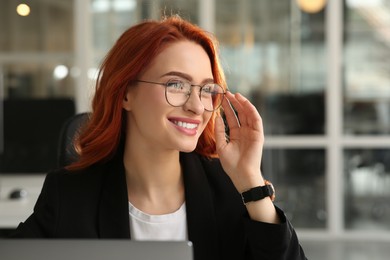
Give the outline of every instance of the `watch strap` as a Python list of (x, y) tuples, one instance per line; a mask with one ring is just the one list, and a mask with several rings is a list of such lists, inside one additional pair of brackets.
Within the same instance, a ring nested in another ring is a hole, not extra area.
[(272, 200), (274, 200), (274, 189), (271, 183), (267, 182), (269, 183), (263, 186), (260, 186), (252, 188), (242, 193), (241, 194), (242, 199), (244, 204), (246, 204), (252, 201), (256, 201), (264, 199), (266, 197), (271, 197)]

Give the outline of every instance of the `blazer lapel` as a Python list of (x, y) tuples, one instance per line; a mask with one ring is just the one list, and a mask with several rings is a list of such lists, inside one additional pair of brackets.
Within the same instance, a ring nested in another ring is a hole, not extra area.
[(128, 198), (124, 168), (122, 158), (116, 158), (107, 165), (105, 174), (106, 174), (102, 187), (102, 191), (99, 210), (99, 221), (98, 219), (99, 226), (100, 238), (130, 238), (129, 214), (128, 207)]
[(183, 169), (185, 192), (187, 216), (188, 230), (189, 240), (193, 242), (195, 259), (200, 259), (204, 260), (209, 259), (218, 259), (217, 228), (211, 192), (209, 184), (205, 172), (199, 159), (195, 154), (191, 153), (188, 154), (182, 153), (180, 158)]

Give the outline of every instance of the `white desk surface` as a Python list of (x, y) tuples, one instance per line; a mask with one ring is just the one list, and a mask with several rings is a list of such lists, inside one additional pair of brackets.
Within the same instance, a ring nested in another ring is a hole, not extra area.
[[(23, 221), (32, 213), (33, 209), (42, 187), (45, 176), (45, 174), (21, 174), (0, 174), (0, 228), (15, 228), (19, 223)], [(14, 199), (9, 198), (10, 193), (17, 189), (21, 189), (26, 190), (27, 194), (24, 198)]]

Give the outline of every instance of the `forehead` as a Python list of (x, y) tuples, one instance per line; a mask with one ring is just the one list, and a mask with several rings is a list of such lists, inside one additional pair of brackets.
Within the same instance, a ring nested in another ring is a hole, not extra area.
[(189, 41), (180, 41), (168, 45), (162, 52), (158, 54), (148, 67), (143, 74), (143, 77), (153, 77), (153, 79), (157, 79), (173, 71), (189, 75), (195, 80), (202, 80), (206, 78), (212, 78), (212, 71), (210, 59), (203, 47), (196, 43)]

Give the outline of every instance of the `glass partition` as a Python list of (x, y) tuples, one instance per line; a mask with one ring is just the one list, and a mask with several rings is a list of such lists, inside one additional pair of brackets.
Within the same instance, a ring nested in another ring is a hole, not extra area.
[(384, 135), (390, 133), (390, 20), (390, 1), (359, 1), (345, 0), (344, 51), (344, 101), (344, 133), (347, 135)]
[(22, 1), (4, 0), (0, 3), (0, 121), (0, 174), (17, 173), (42, 173), (56, 167), (56, 157), (59, 134), (61, 127), (65, 120), (75, 113), (74, 99), (75, 95), (75, 83), (77, 79), (77, 71), (74, 67), (74, 16), (73, 1), (64, 0), (42, 1), (28, 1), (21, 7)]
[(344, 151), (345, 163), (344, 177), (345, 183), (345, 205), (344, 212), (346, 228), (350, 230), (390, 230), (390, 149), (347, 149)]
[[(29, 52), (42, 52), (41, 55), (49, 53), (62, 52), (73, 52), (73, 46), (74, 36), (73, 29), (73, 1), (63, 0), (39, 1), (26, 1), (28, 4), (28, 10), (25, 14), (18, 12), (18, 8), (24, 1), (6, 0), (2, 0), (0, 11), (0, 52), (7, 52), (7, 55), (14, 53)], [(20, 57), (26, 59), (30, 57)]]
[[(239, 91), (248, 97), (258, 109), (262, 117), (266, 139), (277, 136), (325, 135), (325, 90), (326, 72), (324, 30), (325, 26), (324, 10), (311, 14), (301, 11), (294, 1), (246, 0), (242, 1), (228, 0), (216, 0), (216, 35), (220, 42), (222, 62), (225, 69), (229, 87), (233, 91)], [(325, 181), (325, 148), (313, 149), (306, 149), (302, 147), (278, 148), (267, 146), (262, 163), (264, 175), (272, 180), (277, 188), (278, 204), (284, 209), (294, 225), (300, 228), (325, 228), (327, 224)]]
[(64, 0), (42, 1), (29, 1), (29, 13), (25, 16), (18, 14), (17, 9), (19, 1), (5, 0), (1, 2), (0, 15), (0, 69), (3, 80), (2, 98), (28, 98), (61, 96), (74, 97), (74, 80), (75, 72), (73, 68), (74, 52), (73, 11), (73, 2)]
[(326, 192), (325, 179), (325, 149), (283, 149), (269, 148), (264, 151), (262, 166), (262, 172), (265, 178), (271, 180), (276, 188), (276, 197), (275, 204), (283, 209), (295, 227), (302, 228), (325, 228), (327, 224)]
[(132, 25), (145, 19), (159, 19), (165, 15), (178, 14), (182, 17), (196, 23), (198, 22), (198, 10), (199, 0), (193, 0), (183, 1), (179, 0), (91, 0), (92, 24), (93, 52), (94, 56), (95, 68), (99, 66), (102, 59), (122, 33)]
[(314, 14), (303, 13), (294, 2), (282, 1), (259, 1), (255, 0), (235, 1), (216, 0), (216, 34), (221, 43), (221, 53), (227, 74), (229, 86), (232, 91), (239, 91), (249, 97), (259, 110), (264, 120), (265, 132), (270, 135), (317, 135), (324, 134), (325, 117), (324, 104), (325, 80), (324, 11)]

